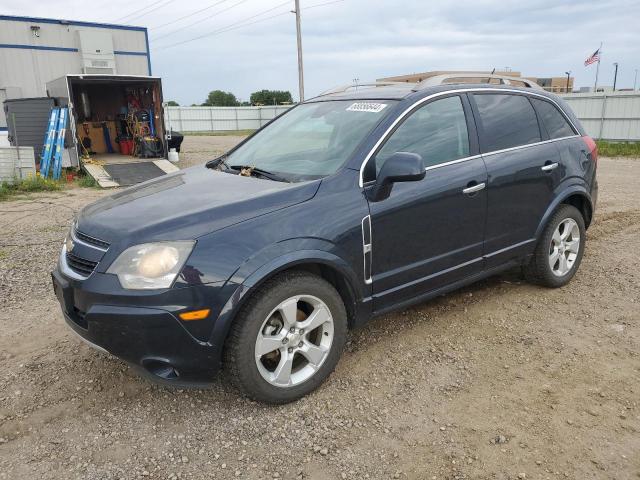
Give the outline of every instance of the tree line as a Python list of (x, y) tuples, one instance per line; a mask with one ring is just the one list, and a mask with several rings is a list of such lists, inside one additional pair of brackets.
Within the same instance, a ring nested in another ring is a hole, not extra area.
[[(253, 92), (250, 96), (250, 101), (241, 101), (231, 92), (227, 92), (220, 90), (214, 90), (210, 92), (205, 100), (200, 106), (223, 106), (227, 107), (240, 106), (280, 105), (285, 105), (294, 103), (290, 91), (272, 90), (263, 89), (259, 91)], [(171, 100), (166, 103), (170, 106), (180, 106), (177, 102)], [(198, 106), (195, 103), (190, 106)]]

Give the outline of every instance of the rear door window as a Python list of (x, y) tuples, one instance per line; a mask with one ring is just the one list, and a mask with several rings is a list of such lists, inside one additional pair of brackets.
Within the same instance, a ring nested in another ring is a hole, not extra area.
[(565, 118), (555, 106), (549, 102), (539, 99), (531, 99), (542, 123), (548, 134), (550, 139), (556, 139), (575, 135), (574, 131)]
[(534, 109), (528, 99), (522, 95), (496, 94), (473, 94), (479, 111), (484, 141), (484, 151), (489, 152), (535, 143), (541, 141), (541, 136), (537, 119)]

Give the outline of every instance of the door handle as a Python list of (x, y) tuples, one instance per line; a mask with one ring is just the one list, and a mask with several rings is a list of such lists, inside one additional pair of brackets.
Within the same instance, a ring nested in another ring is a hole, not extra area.
[(558, 164), (560, 163), (557, 162), (553, 163), (546, 164), (540, 168), (542, 169), (540, 170), (547, 172), (547, 171), (551, 171), (555, 169), (560, 165)]
[(461, 193), (468, 195), (478, 192), (482, 190), (486, 187), (486, 186), (485, 182), (474, 185), (468, 187), (463, 189)]

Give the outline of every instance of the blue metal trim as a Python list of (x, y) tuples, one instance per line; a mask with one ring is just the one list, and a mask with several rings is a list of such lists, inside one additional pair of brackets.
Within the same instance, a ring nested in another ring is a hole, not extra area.
[(151, 76), (152, 74), (151, 64), (150, 55), (150, 51), (148, 33), (147, 29), (145, 27), (145, 39), (147, 56), (148, 68), (148, 75)]
[(0, 127), (0, 132), (4, 131), (8, 131), (8, 127)]
[(46, 18), (30, 17), (16, 16), (0, 15), (0, 20), (42, 23), (68, 25), (90, 27), (112, 29), (131, 30), (147, 32), (145, 27), (133, 26), (88, 22)]
[(125, 51), (114, 51), (114, 54), (119, 55), (129, 55), (142, 56), (146, 56), (149, 55), (145, 52), (141, 52)]
[(28, 49), (41, 50), (55, 51), (78, 52), (77, 48), (62, 47), (44, 46), (29, 45), (15, 44), (0, 44), (0, 48)]
[[(76, 48), (66, 47), (40, 46), (31, 45), (13, 44), (0, 44), (0, 48), (27, 49), (55, 51), (61, 51), (76, 52), (80, 51)], [(145, 52), (119, 51), (114, 51), (114, 54), (119, 55), (127, 55), (146, 56), (149, 55)]]

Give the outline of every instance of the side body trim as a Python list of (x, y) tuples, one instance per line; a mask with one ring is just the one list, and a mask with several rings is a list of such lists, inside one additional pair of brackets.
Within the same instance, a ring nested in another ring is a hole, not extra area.
[(363, 275), (365, 284), (370, 285), (372, 282), (372, 239), (371, 220), (371, 216), (367, 215), (362, 220), (361, 225), (362, 229), (363, 251)]

